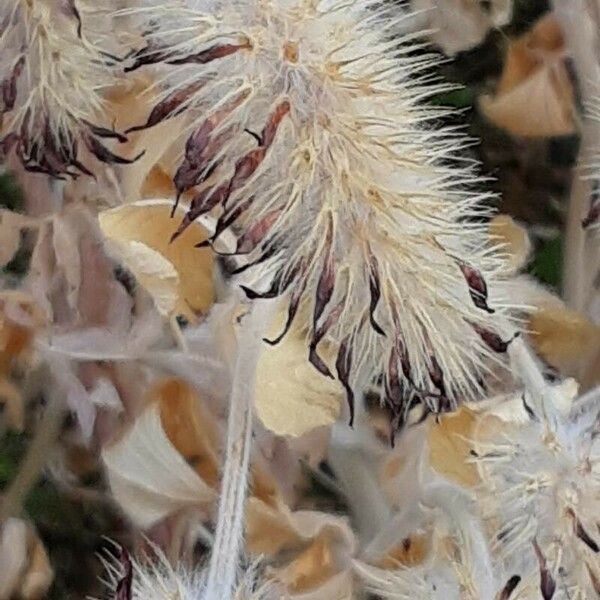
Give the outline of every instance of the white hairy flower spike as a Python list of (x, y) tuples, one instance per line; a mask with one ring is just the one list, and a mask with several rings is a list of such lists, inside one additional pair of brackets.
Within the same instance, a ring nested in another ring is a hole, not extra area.
[[(140, 561), (133, 559), (124, 548), (118, 549), (117, 554), (107, 553), (101, 557), (104, 568), (103, 582), (107, 587), (111, 600), (197, 600), (202, 596), (206, 583), (206, 572), (202, 570), (187, 569), (180, 565), (173, 567), (159, 548), (153, 547), (153, 557), (147, 557)], [(279, 597), (273, 586), (258, 581), (258, 573), (255, 567), (251, 567), (240, 577), (232, 600), (274, 600)], [(220, 600), (222, 599), (210, 597), (206, 600)]]
[[(423, 104), (423, 100), (447, 88), (428, 73), (438, 58), (424, 52), (414, 35), (393, 39), (398, 20), (392, 7), (374, 0), (252, 0), (148, 2), (123, 14), (141, 17), (147, 45), (133, 55), (130, 70), (157, 63), (166, 65), (163, 91), (142, 129), (187, 110), (194, 117), (182, 162), (174, 178), (178, 196), (194, 188), (196, 193), (178, 234), (199, 216), (220, 207), (217, 230), (211, 242), (218, 252), (218, 235), (231, 225), (240, 229), (236, 254), (248, 258), (238, 272), (251, 266), (259, 279), (269, 273), (270, 288), (263, 292), (245, 288), (250, 299), (270, 298), (286, 294), (289, 304), (287, 324), (275, 343), (284, 336), (296, 316), (309, 314), (309, 359), (323, 375), (341, 380), (352, 408), (353, 391), (383, 372), (387, 398), (400, 428), (411, 405), (420, 401), (433, 413), (451, 409), (459, 397), (474, 395), (490, 365), (508, 346), (499, 334), (510, 304), (494, 287), (504, 277), (504, 263), (487, 237), (485, 195), (478, 192), (476, 166), (455, 156), (468, 142), (456, 131), (431, 127), (446, 111)], [(339, 348), (335, 366), (324, 363), (317, 348), (324, 338)]]
[(584, 599), (596, 597), (600, 592), (600, 440), (598, 434), (600, 412), (597, 401), (580, 410), (577, 403), (571, 415), (553, 425), (541, 419), (528, 407), (531, 418), (529, 424), (506, 427), (495, 438), (475, 444), (476, 458), (482, 481), (478, 496), (482, 511), (495, 534), (493, 542), (498, 559), (507, 569), (531, 580), (537, 580), (542, 599)]
[(2, 61), (0, 68), (0, 116), (2, 120), (0, 147), (0, 162), (14, 149), (27, 171), (44, 173), (56, 178), (75, 177), (80, 173), (92, 174), (79, 160), (78, 144), (83, 144), (100, 161), (111, 163), (127, 163), (131, 162), (112, 153), (100, 142), (98, 138), (112, 138), (125, 141), (124, 136), (100, 125), (103, 112), (102, 92), (114, 82), (108, 64), (115, 61), (85, 36), (87, 10), (77, 4), (80, 0), (14, 0), (0, 5), (0, 54)]

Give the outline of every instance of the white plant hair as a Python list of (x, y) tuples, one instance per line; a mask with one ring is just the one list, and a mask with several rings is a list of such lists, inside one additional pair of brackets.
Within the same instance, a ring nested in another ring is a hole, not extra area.
[(112, 153), (100, 142), (100, 138), (112, 138), (125, 142), (125, 137), (102, 125), (104, 111), (103, 92), (115, 82), (115, 72), (109, 67), (118, 60), (102, 50), (99, 44), (105, 34), (100, 29), (90, 32), (91, 26), (99, 22), (88, 0), (16, 0), (0, 4), (0, 54), (2, 61), (0, 68), (0, 115), (3, 119), (2, 134), (0, 141), (0, 163), (13, 149), (27, 170), (46, 174), (55, 178), (76, 177), (81, 173), (92, 175), (81, 161), (79, 145), (85, 146), (90, 153), (103, 162), (126, 163), (131, 162)]
[[(447, 111), (422, 102), (449, 87), (430, 75), (439, 58), (425, 51), (415, 34), (393, 39), (403, 13), (374, 0), (280, 0), (172, 1), (141, 0), (141, 6), (123, 10), (120, 16), (139, 19), (146, 45), (133, 55), (129, 71), (160, 62), (157, 104), (140, 130), (187, 110), (192, 115), (184, 157), (174, 178), (178, 196), (194, 188), (195, 194), (179, 234), (197, 217), (221, 207), (213, 248), (219, 252), (218, 235), (231, 225), (240, 229), (236, 255), (244, 257), (260, 282), (268, 272), (268, 290), (245, 289), (250, 299), (288, 295), (289, 311), (282, 337), (297, 314), (308, 315), (309, 358), (319, 371), (342, 382), (352, 405), (353, 389), (360, 389), (375, 376), (385, 372), (386, 396), (399, 428), (410, 406), (421, 401), (433, 413), (453, 408), (458, 397), (473, 397), (507, 343), (506, 317), (510, 314), (510, 301), (501, 290), (506, 265), (487, 235), (488, 195), (480, 192), (477, 165), (457, 156), (469, 142), (458, 130), (437, 125)], [(317, 345), (325, 339), (338, 348), (334, 367), (320, 358)]]
[(600, 588), (599, 537), (600, 514), (600, 444), (598, 433), (600, 416), (597, 399), (592, 403), (582, 399), (575, 404), (571, 414), (557, 421), (541, 418), (529, 407), (530, 423), (504, 427), (497, 436), (475, 443), (476, 462), (482, 478), (478, 495), (480, 507), (493, 535), (492, 544), (498, 562), (510, 571), (537, 582), (542, 598), (580, 599), (596, 597)]
[[(103, 582), (111, 599), (120, 600), (197, 600), (204, 597), (207, 577), (207, 571), (201, 568), (191, 569), (182, 565), (172, 566), (168, 559), (158, 547), (152, 545), (152, 553), (138, 560), (132, 557), (122, 548), (116, 547), (116, 552), (107, 552), (100, 557), (104, 566)], [(261, 583), (257, 565), (252, 565), (239, 575), (237, 585), (232, 597), (235, 600), (274, 600), (279, 597), (276, 593), (276, 586), (266, 583)], [(206, 596), (207, 600), (222, 600), (221, 596)]]

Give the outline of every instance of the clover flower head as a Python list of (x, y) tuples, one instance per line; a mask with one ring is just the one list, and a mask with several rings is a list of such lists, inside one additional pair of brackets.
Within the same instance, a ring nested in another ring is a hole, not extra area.
[[(131, 57), (129, 71), (156, 64), (165, 84), (146, 122), (132, 129), (140, 130), (187, 111), (192, 125), (174, 182), (178, 195), (195, 192), (177, 236), (195, 219), (209, 212), (219, 215), (212, 246), (219, 253), (219, 235), (230, 226), (240, 232), (235, 255), (245, 260), (235, 272), (250, 269), (251, 281), (269, 281), (265, 290), (255, 283), (244, 288), (250, 299), (285, 297), (288, 303), (287, 323), (272, 345), (283, 338), (295, 318), (304, 319), (309, 339), (307, 353), (312, 364), (326, 377), (336, 378), (344, 385), (352, 410), (354, 393), (383, 372), (387, 400), (399, 429), (412, 405), (421, 403), (432, 413), (451, 409), (459, 398), (476, 394), (483, 376), (508, 344), (502, 329), (511, 303), (495, 286), (505, 277), (505, 263), (487, 236), (485, 194), (478, 192), (476, 166), (456, 155), (468, 142), (456, 130), (432, 127), (446, 112), (422, 101), (448, 88), (430, 75), (438, 57), (427, 52), (416, 55), (417, 36), (393, 36), (403, 15), (376, 1), (348, 2), (344, 0), (176, 1), (168, 4), (141, 0), (142, 5), (121, 13), (138, 19), (146, 41)], [(338, 353), (331, 365), (319, 353), (320, 342), (330, 342)]]
[(97, 42), (88, 38), (88, 24), (95, 21), (93, 12), (80, 0), (17, 0), (3, 3), (0, 7), (0, 54), (3, 58), (0, 68), (0, 115), (2, 122), (0, 144), (0, 162), (14, 149), (27, 171), (45, 173), (55, 178), (76, 177), (79, 173), (92, 174), (79, 159), (79, 144), (83, 144), (91, 154), (101, 161), (109, 163), (122, 163), (131, 162), (114, 154), (101, 142), (100, 138), (112, 138), (125, 141), (124, 137), (101, 125), (103, 110), (102, 92), (113, 83), (110, 67), (115, 58), (102, 51)]
[(600, 564), (598, 560), (600, 549), (600, 445), (598, 435), (598, 407), (594, 410), (576, 411), (563, 421), (552, 425), (539, 419), (533, 414), (528, 424), (504, 429), (498, 436), (476, 445), (476, 462), (481, 473), (480, 502), (486, 519), (495, 533), (493, 542), (498, 560), (510, 570), (539, 583), (542, 598), (571, 598), (592, 598), (600, 591)]
[[(153, 547), (153, 557), (138, 561), (133, 559), (125, 549), (121, 548), (117, 554), (109, 553), (101, 557), (105, 570), (103, 581), (107, 587), (111, 598), (115, 600), (196, 600), (203, 595), (206, 573), (202, 570), (187, 570), (180, 565), (173, 567), (160, 549)], [(235, 600), (275, 600), (274, 588), (267, 584), (259, 583), (255, 566), (251, 566), (241, 576), (235, 592)], [(214, 597), (206, 600), (219, 600)]]

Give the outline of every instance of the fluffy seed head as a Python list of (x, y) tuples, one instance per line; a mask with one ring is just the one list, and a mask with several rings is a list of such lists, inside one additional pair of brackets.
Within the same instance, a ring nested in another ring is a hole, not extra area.
[[(290, 309), (283, 336), (296, 315), (308, 315), (309, 359), (324, 376), (339, 378), (352, 402), (353, 391), (383, 372), (387, 399), (399, 427), (411, 405), (421, 402), (434, 413), (452, 408), (457, 398), (475, 393), (490, 362), (508, 346), (498, 327), (505, 319), (508, 303), (494, 288), (504, 274), (504, 263), (488, 242), (485, 215), (474, 164), (454, 156), (467, 142), (457, 131), (430, 127), (445, 111), (424, 105), (423, 100), (447, 88), (429, 75), (437, 57), (417, 50), (416, 38), (393, 36), (397, 24), (394, 8), (375, 1), (317, 0), (254, 0), (148, 2), (125, 13), (141, 18), (146, 43), (132, 58), (130, 70), (161, 62), (165, 86), (143, 129), (186, 110), (193, 116), (184, 156), (174, 179), (178, 195), (193, 189), (195, 194), (179, 232), (205, 212), (220, 210), (213, 247), (219, 251), (218, 234), (227, 227), (239, 227), (237, 254), (244, 256), (259, 281), (270, 280), (267, 290), (245, 289), (255, 299), (286, 294)], [(339, 348), (335, 365), (327, 364), (318, 353), (322, 339)]]
[(75, 177), (80, 172), (91, 174), (78, 159), (78, 143), (83, 143), (94, 156), (105, 162), (119, 162), (119, 157), (113, 155), (98, 139), (103, 137), (125, 139), (112, 131), (98, 125), (103, 113), (102, 91), (113, 82), (108, 64), (112, 59), (88, 38), (88, 26), (94, 19), (81, 0), (14, 0), (0, 5), (0, 54), (2, 61), (0, 68), (0, 116), (2, 120), (0, 147), (0, 162), (14, 149), (27, 170), (44, 173), (59, 178), (67, 175)]
[(593, 598), (600, 592), (600, 442), (598, 436), (599, 413), (597, 406), (574, 414), (554, 427), (533, 417), (528, 425), (507, 427), (494, 439), (476, 444), (477, 464), (481, 474), (480, 502), (486, 518), (495, 534), (493, 541), (499, 561), (510, 570), (538, 583), (543, 599), (550, 598), (552, 590), (556, 591), (556, 598)]
[[(153, 557), (146, 557), (142, 562), (133, 559), (125, 549), (118, 549), (116, 554), (108, 553), (101, 558), (105, 569), (103, 581), (108, 589), (111, 600), (196, 600), (203, 597), (206, 573), (202, 570), (187, 570), (181, 566), (173, 567), (159, 548), (154, 548)], [(251, 567), (240, 578), (233, 600), (274, 600), (278, 597), (271, 586), (258, 583), (256, 569)], [(205, 600), (222, 600), (210, 597)]]

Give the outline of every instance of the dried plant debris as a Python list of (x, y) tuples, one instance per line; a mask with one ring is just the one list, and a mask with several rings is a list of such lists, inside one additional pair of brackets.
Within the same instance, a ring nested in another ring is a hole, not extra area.
[[(3, 58), (0, 74), (2, 94), (0, 113), (2, 117), (2, 137), (0, 141), (0, 161), (4, 162), (11, 153), (15, 152), (27, 171), (45, 174), (58, 179), (75, 178), (82, 174), (93, 175), (89, 167), (83, 162), (82, 155), (86, 153), (107, 164), (128, 164), (140, 157), (125, 158), (109, 149), (103, 140), (125, 141), (126, 137), (103, 124), (103, 93), (116, 79), (110, 68), (116, 61), (101, 45), (108, 31), (96, 33), (95, 28), (106, 24), (97, 22), (88, 5), (80, 0), (19, 0), (15, 3), (4, 4), (0, 11), (2, 33), (0, 37), (0, 53)], [(82, 14), (86, 15), (85, 32)], [(92, 22), (88, 32), (88, 18)]]
[(566, 54), (563, 35), (558, 21), (552, 14), (548, 14), (537, 22), (526, 34), (510, 43), (505, 59), (504, 68), (494, 96), (481, 96), (481, 108), (484, 114), (493, 124), (506, 130), (513, 135), (527, 137), (544, 137), (568, 135), (576, 132), (577, 122), (574, 91), (566, 63)]
[[(541, 212), (560, 211), (571, 173), (546, 164), (547, 137), (569, 134), (594, 122), (594, 107), (580, 120), (567, 58), (571, 51), (554, 15), (518, 1), (235, 0), (226, 4), (191, 0), (12, 0), (0, 9), (0, 600), (85, 597), (109, 600), (356, 600), (360, 598), (446, 600), (586, 600), (600, 594), (598, 457), (600, 336), (595, 256), (598, 195), (592, 171), (591, 197), (579, 199), (575, 221), (589, 272), (576, 310), (522, 271), (539, 262), (542, 240), (559, 239)], [(493, 212), (496, 199), (477, 161), (486, 153), (461, 131), (466, 117), (489, 146), (500, 138), (510, 140), (507, 162), (522, 191), (544, 178), (548, 198), (519, 193), (527, 224)], [(439, 73), (470, 80), (462, 101)], [(465, 116), (442, 104), (464, 105), (464, 96), (483, 110)], [(449, 70), (434, 46), (458, 60)]]

